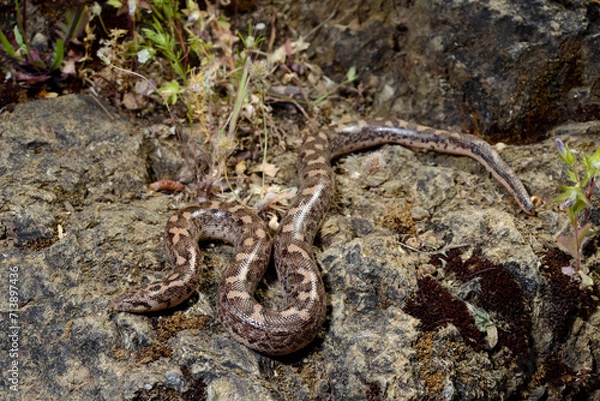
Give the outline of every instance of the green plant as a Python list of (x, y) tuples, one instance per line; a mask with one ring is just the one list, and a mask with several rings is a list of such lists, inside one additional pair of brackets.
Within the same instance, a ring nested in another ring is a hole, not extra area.
[(153, 1), (151, 7), (152, 21), (149, 28), (142, 28), (143, 36), (145, 40), (145, 44), (141, 45), (141, 50), (147, 50), (152, 55), (158, 52), (169, 61), (171, 68), (177, 77), (182, 80), (185, 87), (189, 72), (189, 65), (187, 61), (188, 50), (182, 27), (183, 16), (179, 10), (177, 2), (171, 1)]
[(64, 60), (68, 44), (80, 34), (90, 20), (90, 13), (87, 7), (83, 4), (68, 10), (65, 14), (65, 23), (58, 23), (58, 37), (47, 52), (42, 52), (29, 42), (27, 33), (26, 1), (21, 5), (18, 0), (15, 0), (15, 7), (17, 11), (17, 24), (12, 31), (10, 38), (0, 31), (0, 53), (5, 61), (15, 70), (17, 79), (29, 85), (45, 82), (60, 75), (59, 70)]
[(569, 218), (573, 231), (573, 235), (563, 235), (558, 237), (558, 244), (575, 259), (575, 266), (567, 266), (563, 268), (563, 272), (574, 277), (578, 275), (581, 280), (581, 287), (588, 287), (594, 284), (592, 279), (587, 275), (588, 271), (581, 265), (582, 250), (588, 240), (587, 236), (592, 224), (588, 222), (590, 207), (590, 200), (596, 184), (596, 178), (600, 172), (600, 148), (592, 156), (586, 155), (582, 156), (579, 164), (573, 152), (559, 139), (555, 139), (560, 158), (567, 166), (568, 179), (572, 185), (568, 186), (560, 186), (563, 193), (556, 198), (555, 202), (560, 203), (560, 209), (568, 211)]
[[(260, 139), (256, 136), (246, 137), (244, 144), (240, 143), (239, 125), (257, 127), (261, 122), (264, 128), (266, 111), (263, 101), (263, 82), (269, 71), (258, 58), (264, 56), (258, 49), (261, 39), (254, 35), (250, 23), (247, 36), (233, 32), (227, 19), (217, 14), (217, 9), (209, 5), (202, 11), (196, 1), (188, 0), (184, 9), (178, 1), (168, 0), (157, 0), (152, 2), (112, 0), (108, 3), (119, 9), (118, 13), (127, 13), (132, 25), (138, 29), (127, 37), (114, 35), (114, 40), (104, 41), (98, 55), (112, 71), (105, 71), (105, 80), (113, 82), (118, 80), (122, 83), (121, 92), (135, 93), (135, 83), (130, 78), (118, 79), (125, 75), (146, 81), (152, 90), (151, 96), (169, 109), (173, 121), (185, 111), (189, 135), (181, 135), (182, 129), (175, 130), (182, 145), (182, 154), (190, 170), (196, 174), (196, 190), (200, 196), (208, 196), (215, 184), (224, 179), (228, 181), (227, 173), (231, 166), (231, 154)], [(257, 128), (246, 132), (258, 132)], [(263, 145), (266, 149), (266, 136)]]

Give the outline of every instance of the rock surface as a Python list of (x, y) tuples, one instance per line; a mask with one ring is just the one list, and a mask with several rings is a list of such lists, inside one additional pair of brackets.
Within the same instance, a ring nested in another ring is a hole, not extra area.
[[(164, 224), (174, 209), (186, 203), (184, 197), (153, 193), (148, 188), (151, 174), (177, 171), (182, 164), (178, 151), (180, 144), (161, 127), (138, 127), (112, 109), (113, 120), (88, 96), (69, 96), (21, 105), (0, 115), (0, 263), (3, 296), (0, 302), (1, 393), (15, 399), (75, 400), (226, 399), (271, 400), (578, 399), (599, 397), (599, 318), (594, 306), (580, 305), (582, 293), (548, 265), (552, 262), (568, 264), (570, 259), (556, 250), (555, 234), (567, 227), (567, 216), (551, 203), (566, 178), (551, 139), (520, 147), (506, 146), (500, 153), (533, 193), (543, 199), (535, 218), (519, 213), (510, 196), (472, 160), (390, 146), (343, 158), (336, 163), (338, 195), (314, 245), (328, 291), (328, 318), (315, 343), (297, 355), (274, 359), (255, 354), (233, 341), (220, 325), (214, 301), (222, 266), (232, 254), (231, 246), (206, 247), (206, 271), (196, 296), (173, 311), (142, 317), (110, 311), (111, 299), (133, 285), (157, 281), (170, 270), (161, 240)], [(600, 147), (598, 116), (598, 3), (591, 1), (467, 1), (417, 0), (413, 2), (349, 2), (309, 40), (311, 61), (339, 83), (350, 66), (357, 65), (367, 103), (375, 105), (372, 114), (396, 116), (443, 128), (459, 127), (492, 138), (532, 141), (549, 132), (580, 151), (591, 152)], [(295, 2), (285, 12), (304, 32), (324, 21), (340, 2)], [(291, 189), (295, 184), (293, 155), (283, 154), (274, 161), (283, 168), (273, 181)], [(276, 281), (270, 276), (258, 293), (268, 304), (280, 304)], [(596, 239), (584, 257), (598, 283)], [(600, 224), (595, 210), (591, 222)], [(444, 249), (445, 257), (432, 257)]]
[(600, 26), (598, 2), (584, 0), (564, 1), (535, 0), (531, 1), (503, 0), (478, 1), (468, 0), (436, 0), (392, 1), (380, 0), (371, 2), (355, 1), (345, 2), (342, 8), (337, 1), (299, 2), (291, 4), (289, 20), (296, 24), (298, 32), (308, 32), (332, 15), (332, 20), (323, 24), (314, 38), (309, 36), (311, 61), (320, 67), (337, 82), (343, 81), (347, 70), (355, 66), (361, 78), (364, 94), (372, 98), (376, 113), (414, 119), (430, 125), (457, 125), (495, 139), (532, 142), (541, 138), (550, 128), (568, 121), (587, 121), (599, 118), (600, 93), (598, 83), (600, 60), (597, 56)]
[[(7, 292), (10, 269), (18, 269), (17, 358), (2, 352), (2, 367), (18, 361), (18, 386), (22, 399), (184, 399), (420, 399), (427, 398), (468, 399), (510, 397), (527, 388), (553, 394), (547, 381), (538, 379), (547, 369), (545, 356), (552, 354), (575, 371), (585, 371), (594, 378), (598, 359), (598, 313), (587, 320), (577, 319), (556, 351), (549, 320), (543, 316), (550, 303), (548, 281), (539, 271), (543, 250), (553, 244), (552, 235), (566, 219), (550, 204), (561, 169), (551, 142), (503, 150), (503, 155), (533, 192), (545, 198), (537, 217), (527, 217), (516, 210), (511, 198), (472, 161), (462, 158), (417, 152), (397, 146), (385, 146), (374, 153), (385, 161), (376, 172), (368, 170), (373, 153), (349, 156), (337, 163), (339, 194), (337, 206), (324, 223), (316, 250), (330, 297), (328, 319), (315, 344), (299, 354), (274, 360), (251, 352), (232, 340), (220, 325), (213, 302), (221, 266), (231, 254), (230, 246), (207, 249), (208, 270), (196, 297), (176, 310), (146, 317), (110, 311), (110, 300), (131, 285), (160, 279), (169, 269), (161, 242), (162, 229), (177, 199), (147, 190), (151, 141), (175, 141), (136, 128), (121, 117), (111, 121), (89, 96), (68, 96), (19, 106), (0, 121), (1, 180), (0, 193), (3, 199), (0, 262)], [(531, 324), (526, 333), (516, 333), (529, 339), (531, 360), (517, 362), (510, 346), (492, 348), (470, 344), (455, 324), (445, 324), (432, 331), (422, 330), (417, 319), (404, 311), (408, 300), (424, 286), (422, 274), (431, 273), (459, 299), (475, 289), (478, 280), (462, 282), (431, 261), (430, 255), (405, 248), (403, 238), (426, 251), (465, 246), (465, 258), (480, 248), (482, 256), (500, 265), (523, 294)], [(573, 147), (590, 149), (600, 145), (596, 135), (563, 136)], [(415, 220), (408, 230), (393, 224), (399, 216)], [(1, 382), (2, 393), (10, 393), (10, 381)], [(3, 319), (11, 307), (4, 298), (2, 305)], [(260, 292), (269, 299), (273, 282)], [(3, 351), (10, 351), (10, 342), (2, 341)], [(9, 332), (4, 322), (1, 333), (4, 339)]]

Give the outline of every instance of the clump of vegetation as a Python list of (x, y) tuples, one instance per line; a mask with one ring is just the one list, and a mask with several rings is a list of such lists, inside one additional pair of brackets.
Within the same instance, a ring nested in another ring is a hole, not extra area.
[(589, 239), (587, 235), (592, 225), (588, 222), (590, 210), (590, 200), (596, 185), (596, 178), (600, 172), (600, 148), (592, 156), (583, 155), (579, 163), (574, 154), (561, 140), (557, 138), (556, 143), (560, 158), (567, 165), (567, 174), (571, 185), (559, 187), (564, 192), (554, 200), (560, 204), (560, 209), (568, 212), (571, 225), (573, 229), (573, 235), (562, 235), (558, 237), (559, 246), (574, 258), (574, 265), (563, 266), (563, 273), (581, 281), (581, 288), (592, 286), (594, 281), (588, 276), (589, 271), (581, 262), (583, 249)]
[(68, 9), (65, 14), (65, 22), (58, 23), (56, 29), (56, 38), (51, 38), (49, 46), (43, 36), (30, 39), (27, 28), (26, 0), (22, 4), (17, 0), (15, 2), (17, 24), (7, 36), (0, 30), (0, 57), (7, 65), (11, 66), (18, 81), (29, 88), (54, 79), (56, 85), (60, 81), (61, 67), (66, 58), (68, 45), (81, 34), (86, 26), (93, 17), (94, 10), (90, 11), (84, 4)]
[[(269, 101), (280, 99), (295, 106), (306, 116), (310, 115), (302, 107), (326, 108), (329, 95), (356, 79), (356, 69), (350, 69), (343, 84), (335, 85), (312, 66), (309, 83), (326, 95), (307, 103), (307, 91), (297, 89), (301, 95), (281, 97), (277, 87), (268, 93), (265, 88), (274, 88), (273, 81), (278, 81), (284, 89), (299, 87), (304, 69), (300, 54), (309, 46), (302, 36), (295, 41), (289, 39), (279, 47), (273, 47), (278, 33), (276, 29), (267, 30), (264, 23), (244, 22), (248, 29), (241, 32), (235, 29), (218, 4), (207, 2), (164, 0), (112, 0), (87, 6), (82, 3), (65, 13), (65, 24), (58, 23), (43, 55), (30, 43), (32, 34), (27, 32), (26, 0), (15, 0), (15, 7), (18, 12), (17, 25), (13, 30), (0, 33), (0, 60), (10, 60), (10, 67), (20, 84), (37, 82), (40, 95), (50, 86), (50, 95), (59, 95), (64, 82), (84, 83), (93, 96), (101, 96), (116, 106), (133, 111), (142, 116), (159, 108), (167, 109), (169, 133), (177, 136), (186, 167), (172, 177), (157, 176), (158, 189), (182, 188), (182, 184), (171, 180), (182, 179), (199, 199), (209, 197), (216, 190), (229, 190), (228, 195), (239, 197), (238, 184), (249, 185), (247, 193), (261, 198), (276, 193), (267, 204), (274, 209), (274, 203), (288, 198), (277, 194), (279, 188), (253, 184), (258, 180), (248, 180), (247, 172), (273, 176), (277, 169), (266, 163), (267, 146), (278, 139), (285, 141), (285, 135), (271, 123)], [(246, 169), (246, 160), (258, 162), (263, 159), (262, 167)], [(269, 32), (269, 41), (262, 41), (261, 32)], [(244, 204), (249, 198), (237, 199)]]
[(269, 117), (264, 102), (263, 83), (269, 72), (259, 54), (260, 37), (255, 36), (252, 24), (245, 35), (232, 31), (230, 23), (207, 3), (206, 9), (200, 9), (197, 2), (188, 0), (184, 9), (172, 0), (159, 0), (151, 2), (110, 0), (109, 4), (127, 15), (132, 30), (111, 31), (110, 37), (102, 41), (97, 54), (107, 67), (93, 80), (99, 87), (108, 89), (109, 83), (120, 82), (122, 88), (117, 95), (124, 93), (119, 100), (124, 107), (134, 110), (150, 107), (153, 102), (166, 106), (171, 114), (173, 124), (180, 121), (176, 116), (183, 110), (186, 116), (189, 134), (184, 137), (176, 130), (182, 144), (182, 152), (190, 170), (196, 177), (196, 189), (200, 197), (208, 197), (214, 185), (227, 179), (228, 163), (232, 154), (241, 148), (238, 136), (238, 128), (241, 121), (250, 126), (249, 132), (265, 132)]

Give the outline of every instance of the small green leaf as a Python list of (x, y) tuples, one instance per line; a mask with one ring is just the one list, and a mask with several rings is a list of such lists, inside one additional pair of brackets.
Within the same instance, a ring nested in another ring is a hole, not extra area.
[(54, 55), (51, 64), (50, 69), (53, 70), (57, 70), (61, 65), (63, 61), (64, 55), (64, 44), (63, 39), (57, 39), (55, 46)]
[(122, 7), (123, 4), (122, 4), (120, 0), (108, 0), (107, 3), (112, 6), (118, 9)]
[(560, 189), (564, 192), (560, 195), (553, 201), (557, 202), (564, 202), (560, 205), (562, 210), (569, 208), (571, 208), (576, 204), (579, 197), (583, 195), (580, 189), (576, 186), (560, 186)]
[(588, 222), (582, 227), (580, 232), (579, 235), (579, 239), (578, 237), (579, 244), (583, 245), (584, 243), (585, 238), (591, 227), (591, 223)]
[(561, 159), (570, 166), (572, 167), (573, 166), (575, 162), (575, 158), (572, 152), (568, 146), (568, 145), (565, 144), (565, 147), (566, 153), (563, 160), (562, 156)]
[(583, 155), (582, 159), (581, 161), (583, 165), (587, 168), (589, 168), (591, 165), (591, 156), (587, 155)]
[(593, 162), (600, 162), (600, 149), (597, 149), (594, 153), (590, 158)]
[(556, 203), (562, 202), (567, 200), (571, 197), (571, 193), (566, 191), (567, 192), (564, 192), (557, 197), (555, 198), (553, 202)]
[(9, 56), (14, 57), (16, 53), (14, 49), (7, 38), (0, 29), (0, 42), (4, 50)]
[(600, 149), (598, 149), (590, 158), (590, 168), (593, 169), (593, 174), (590, 175), (597, 176), (600, 172)]
[(174, 81), (167, 82), (161, 86), (158, 90), (162, 97), (165, 104), (174, 104), (178, 101), (178, 96), (181, 92), (179, 84), (176, 80), (172, 80)]
[(589, 205), (589, 201), (581, 189), (582, 188), (577, 188), (576, 192), (575, 190), (577, 200), (585, 207), (585, 206)]
[(571, 170), (567, 170), (567, 174), (570, 181), (574, 183), (576, 183), (578, 182), (578, 178), (575, 172)]
[(570, 207), (568, 210), (569, 217), (572, 227), (576, 227), (575, 226), (577, 223), (577, 213), (574, 207)]
[(346, 76), (347, 80), (347, 82), (351, 82), (355, 80), (357, 78), (356, 71), (356, 67), (354, 66), (352, 66), (347, 72)]
[(15, 40), (19, 46), (19, 48), (26, 52), (27, 52), (27, 48), (23, 40), (23, 38), (17, 26), (15, 26), (13, 30), (13, 32), (15, 36)]
[(574, 205), (572, 205), (569, 209), (570, 214), (572, 212), (574, 216), (572, 217), (571, 218), (572, 224), (574, 224), (573, 222), (577, 220), (577, 215), (588, 206), (586, 202), (581, 200), (582, 199), (577, 199)]

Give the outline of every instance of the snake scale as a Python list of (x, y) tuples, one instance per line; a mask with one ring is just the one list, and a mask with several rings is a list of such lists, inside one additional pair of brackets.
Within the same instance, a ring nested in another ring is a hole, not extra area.
[[(299, 152), (301, 186), (272, 242), (268, 228), (258, 216), (243, 206), (220, 202), (207, 202), (181, 209), (168, 219), (165, 234), (165, 242), (174, 266), (173, 272), (161, 282), (126, 292), (114, 300), (114, 309), (121, 311), (141, 313), (170, 308), (186, 300), (195, 290), (199, 282), (202, 264), (198, 241), (216, 238), (231, 243), (235, 248), (234, 255), (223, 273), (217, 295), (217, 309), (223, 325), (237, 341), (254, 350), (267, 355), (285, 355), (301, 349), (314, 339), (325, 318), (326, 306), (324, 286), (317, 266), (312, 254), (312, 243), (320, 224), (329, 208), (334, 194), (334, 181), (331, 161), (346, 153), (386, 143), (395, 143), (410, 147), (471, 157), (481, 163), (512, 196), (525, 213), (534, 215), (534, 205), (520, 180), (489, 144), (472, 135), (443, 131), (399, 120), (372, 120), (353, 123), (315, 132), (307, 136)], [(287, 307), (282, 310), (267, 309), (253, 298), (253, 294), (268, 265), (272, 249), (275, 267), (287, 299)]]

